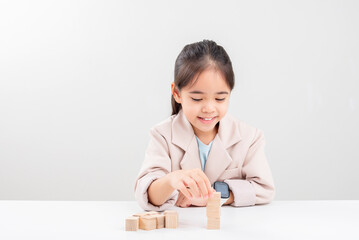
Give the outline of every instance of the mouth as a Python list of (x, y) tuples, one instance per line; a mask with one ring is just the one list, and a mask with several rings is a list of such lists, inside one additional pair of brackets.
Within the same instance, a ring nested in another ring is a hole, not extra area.
[(201, 118), (203, 117), (198, 117), (198, 118), (201, 122), (205, 124), (209, 124), (213, 122), (217, 117), (209, 117)]

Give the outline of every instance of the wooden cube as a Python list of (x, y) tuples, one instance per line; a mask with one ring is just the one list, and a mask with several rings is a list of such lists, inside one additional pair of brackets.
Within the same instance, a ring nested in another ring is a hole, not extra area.
[(220, 229), (220, 218), (207, 218), (207, 229)]
[(178, 215), (177, 211), (173, 210), (166, 210), (165, 212), (164, 210), (164, 215), (171, 214), (177, 214)]
[(157, 224), (157, 220), (156, 216), (150, 215), (144, 215), (146, 216), (141, 216), (139, 220), (139, 228), (143, 230), (152, 230), (156, 229)]
[(126, 217), (125, 224), (125, 230), (128, 231), (137, 231), (139, 227), (139, 217), (128, 217), (127, 219)]
[(156, 216), (157, 222), (156, 228), (158, 229), (166, 227), (165, 226), (165, 215), (159, 214), (157, 215), (153, 215)]
[(164, 212), (165, 218), (165, 228), (170, 228), (174, 229), (178, 227), (178, 215), (177, 211), (171, 210), (167, 210)]
[(132, 215), (136, 217), (140, 217), (144, 216), (149, 215), (148, 212), (141, 212), (143, 213), (137, 213)]
[(154, 211), (150, 211), (146, 213), (149, 215), (157, 215), (161, 213)]

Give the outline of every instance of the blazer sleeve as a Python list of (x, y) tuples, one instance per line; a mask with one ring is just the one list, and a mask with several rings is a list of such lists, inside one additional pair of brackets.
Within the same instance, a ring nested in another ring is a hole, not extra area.
[(266, 158), (264, 149), (265, 145), (265, 139), (262, 131), (256, 128), (256, 132), (252, 143), (249, 148), (242, 167), (242, 175), (244, 179), (231, 179), (225, 180), (233, 194), (234, 198), (234, 202), (230, 205), (239, 207), (242, 206), (249, 206), (257, 204), (265, 204), (270, 202), (273, 200), (275, 193), (274, 183), (272, 175)]
[(171, 171), (171, 158), (170, 160), (168, 145), (166, 139), (160, 134), (156, 128), (152, 128), (150, 131), (150, 139), (149, 144), (146, 150), (145, 158), (140, 171), (136, 180), (135, 189), (135, 197), (139, 205), (145, 210), (162, 211), (167, 209), (171, 207), (176, 203), (178, 195), (178, 191), (176, 190), (172, 193), (170, 197), (165, 203), (160, 206), (156, 206), (150, 203), (148, 199), (148, 195), (147, 191), (151, 183), (157, 179), (163, 177)]

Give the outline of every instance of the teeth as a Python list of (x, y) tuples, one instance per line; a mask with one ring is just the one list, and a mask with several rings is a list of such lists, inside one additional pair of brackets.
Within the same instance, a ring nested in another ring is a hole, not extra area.
[(203, 119), (209, 121), (207, 120), (212, 120), (214, 118), (201, 118)]

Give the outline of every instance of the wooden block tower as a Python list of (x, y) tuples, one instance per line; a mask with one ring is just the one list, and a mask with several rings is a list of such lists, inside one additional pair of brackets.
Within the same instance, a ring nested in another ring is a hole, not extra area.
[(207, 221), (207, 229), (220, 229), (220, 225), (221, 197), (221, 193), (219, 192), (215, 192), (212, 197), (208, 200), (206, 209)]

